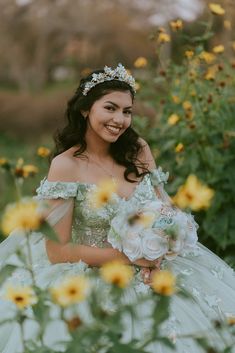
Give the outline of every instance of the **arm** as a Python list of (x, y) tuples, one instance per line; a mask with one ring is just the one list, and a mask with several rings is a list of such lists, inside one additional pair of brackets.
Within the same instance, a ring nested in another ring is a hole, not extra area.
[[(103, 249), (71, 243), (71, 231), (73, 218), (74, 198), (67, 199), (69, 200), (59, 199), (48, 200), (49, 208), (46, 215), (49, 222), (56, 232), (58, 236), (59, 242), (55, 242), (46, 238), (46, 249), (48, 257), (51, 263), (72, 262), (77, 262), (81, 260), (91, 266), (100, 266), (104, 263), (116, 259), (122, 260), (127, 264), (131, 264), (130, 260), (122, 253), (117, 250), (110, 248)], [(67, 158), (59, 156), (57, 156), (53, 161), (50, 168), (48, 176), (48, 181), (62, 181), (66, 182), (71, 181), (71, 175), (74, 175), (74, 163)], [(154, 263), (143, 259), (136, 262), (137, 265), (142, 266), (154, 266)]]

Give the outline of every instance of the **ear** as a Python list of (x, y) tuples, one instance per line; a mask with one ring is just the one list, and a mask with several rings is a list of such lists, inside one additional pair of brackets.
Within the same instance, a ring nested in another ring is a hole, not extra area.
[(83, 116), (85, 120), (88, 116), (89, 114), (89, 111), (85, 111), (81, 110), (81, 113)]

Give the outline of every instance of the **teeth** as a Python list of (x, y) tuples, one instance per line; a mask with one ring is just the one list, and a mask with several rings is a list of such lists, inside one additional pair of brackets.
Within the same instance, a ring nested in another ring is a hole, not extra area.
[(108, 130), (113, 131), (111, 132), (118, 133), (120, 130), (120, 128), (114, 127), (115, 126), (106, 125), (106, 128), (108, 128)]

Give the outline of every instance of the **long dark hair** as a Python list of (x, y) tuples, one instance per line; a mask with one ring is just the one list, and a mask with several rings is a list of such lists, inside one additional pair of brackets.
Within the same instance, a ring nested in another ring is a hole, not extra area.
[[(112, 91), (129, 91), (133, 101), (134, 99), (134, 92), (131, 86), (125, 82), (117, 80), (106, 81), (98, 84), (94, 87), (85, 95), (82, 94), (86, 82), (92, 80), (92, 74), (104, 72), (103, 70), (96, 70), (89, 74), (86, 78), (82, 78), (79, 86), (75, 92), (74, 96), (68, 101), (67, 108), (65, 114), (67, 125), (61, 130), (57, 131), (54, 137), (56, 148), (54, 155), (55, 156), (76, 145), (78, 145), (78, 149), (74, 152), (74, 156), (82, 155), (87, 146), (85, 139), (85, 135), (87, 127), (87, 121), (82, 114), (81, 111), (89, 111), (94, 103), (96, 101)], [(139, 135), (130, 125), (116, 142), (110, 144), (110, 154), (117, 163), (126, 167), (124, 174), (125, 179), (130, 182), (134, 182), (134, 180), (129, 179), (128, 175), (133, 172), (137, 177), (141, 177), (149, 172), (144, 163), (139, 160), (138, 156), (142, 149), (142, 146), (139, 140)], [(141, 168), (142, 172), (139, 171), (137, 167)]]

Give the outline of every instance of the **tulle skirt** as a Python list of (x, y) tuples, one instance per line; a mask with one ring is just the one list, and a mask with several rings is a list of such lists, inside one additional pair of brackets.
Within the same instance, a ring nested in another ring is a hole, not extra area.
[[(181, 285), (192, 295), (193, 299), (186, 299), (176, 295), (172, 298), (170, 310), (170, 317), (163, 325), (162, 331), (175, 343), (176, 353), (199, 353), (204, 351), (190, 338), (181, 337), (194, 332), (199, 333), (209, 329), (208, 333), (212, 341), (218, 338), (218, 345), (221, 344), (213, 324), (214, 320), (224, 320), (226, 316), (235, 316), (235, 280), (234, 271), (221, 259), (198, 242), (196, 247), (189, 252), (181, 255), (171, 261), (163, 260), (162, 267), (170, 270), (175, 274), (181, 276)], [(54, 285), (68, 276), (88, 273), (93, 270), (83, 262), (51, 264), (47, 258), (43, 234), (35, 233), (31, 236), (30, 244), (33, 257), (33, 267), (37, 284), (43, 289)], [(151, 321), (148, 316), (151, 309), (151, 303), (142, 303), (138, 310), (138, 320), (130, 324), (128, 317), (124, 318), (125, 329), (123, 335), (123, 341), (127, 342), (134, 337), (144, 337), (148, 331)], [(12, 321), (0, 326), (0, 353), (19, 353), (23, 351), (20, 334), (20, 326)], [(70, 336), (65, 323), (57, 318), (56, 309), (54, 313), (55, 320), (49, 323), (44, 336), (44, 344), (57, 352), (65, 350), (60, 340), (69, 340)], [(6, 263), (22, 265), (14, 253), (19, 248), (26, 251), (25, 239), (21, 234), (14, 233), (0, 244), (0, 267)], [(140, 293), (146, 293), (152, 289), (141, 281), (137, 275), (134, 284), (127, 292), (127, 300), (131, 300)], [(6, 282), (15, 284), (26, 285), (31, 284), (31, 278), (26, 270), (18, 269)], [(14, 317), (16, 309), (14, 305), (4, 299), (0, 299), (0, 321)], [(25, 338), (36, 339), (38, 331), (38, 324), (32, 319), (26, 320), (24, 329)], [(161, 343), (154, 343), (145, 351), (157, 353), (169, 353), (173, 351)], [(87, 317), (86, 304), (80, 303), (78, 309), (81, 316)], [(0, 294), (4, 294), (2, 288)]]

